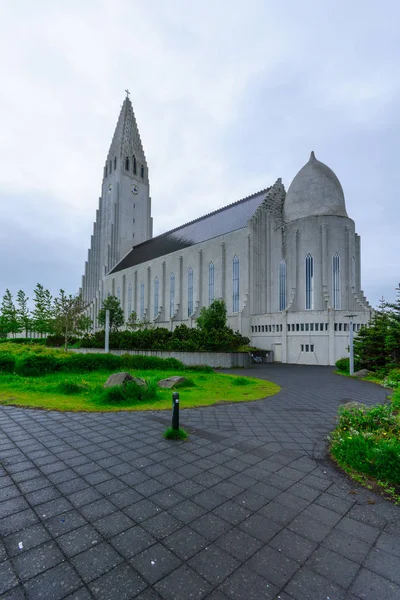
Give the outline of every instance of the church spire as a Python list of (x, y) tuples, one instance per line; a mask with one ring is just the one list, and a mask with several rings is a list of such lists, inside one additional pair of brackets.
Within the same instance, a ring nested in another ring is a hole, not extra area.
[(120, 113), (107, 157), (107, 163), (117, 158), (118, 162), (125, 161), (127, 157), (131, 162), (135, 156), (137, 162), (146, 166), (146, 159), (136, 120), (131, 101), (129, 97), (129, 90), (126, 90), (126, 96), (122, 105)]

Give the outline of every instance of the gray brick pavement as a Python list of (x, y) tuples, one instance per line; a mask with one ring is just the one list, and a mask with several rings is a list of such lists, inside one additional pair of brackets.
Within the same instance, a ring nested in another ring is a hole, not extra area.
[(279, 600), (400, 600), (400, 509), (348, 481), (332, 467), (325, 457), (325, 436), (333, 428), (339, 404), (353, 399), (369, 404), (386, 399), (385, 391), (374, 385), (337, 376), (329, 368), (269, 365), (239, 372), (275, 381), (281, 386), (281, 392), (272, 398), (255, 402), (182, 410), (181, 423), (191, 434), (188, 443), (166, 442), (162, 437), (163, 428), (170, 423), (170, 414), (163, 412), (96, 414), (65, 414), (0, 407), (0, 598), (5, 600), (32, 599), (139, 599)]

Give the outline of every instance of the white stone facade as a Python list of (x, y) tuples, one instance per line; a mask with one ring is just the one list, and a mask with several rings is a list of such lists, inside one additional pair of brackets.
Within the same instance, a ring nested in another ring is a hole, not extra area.
[[(89, 312), (96, 326), (96, 316), (106, 294), (119, 296), (126, 320), (134, 310), (139, 319), (172, 329), (182, 323), (194, 328), (200, 309), (213, 299), (222, 298), (227, 306), (229, 325), (251, 339), (252, 346), (273, 351), (276, 361), (303, 364), (333, 365), (337, 359), (348, 355), (349, 315), (353, 315), (355, 333), (370, 320), (372, 311), (361, 289), (360, 238), (355, 232), (355, 224), (347, 215), (343, 191), (335, 174), (312, 154), (309, 161), (297, 175), (287, 193), (280, 180), (265, 190), (156, 238), (152, 238), (148, 173), (134, 117), (126, 119), (135, 125), (127, 132), (120, 123), (121, 115), (107, 161), (114, 160), (115, 148), (121, 148), (118, 160), (125, 167), (124, 161), (135, 152), (146, 170), (142, 179), (123, 169), (112, 169), (103, 180), (102, 196), (83, 284), (84, 296), (90, 304)], [(107, 194), (111, 194), (113, 208), (105, 210)], [(95, 254), (101, 269), (92, 268), (91, 260)]]

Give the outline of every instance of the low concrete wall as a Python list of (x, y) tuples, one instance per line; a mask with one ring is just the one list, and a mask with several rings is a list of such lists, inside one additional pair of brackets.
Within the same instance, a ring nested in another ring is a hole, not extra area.
[[(110, 350), (110, 353), (118, 355), (126, 354), (150, 356), (155, 356), (161, 358), (174, 358), (186, 365), (206, 365), (215, 368), (228, 368), (243, 367), (248, 368), (251, 364), (251, 358), (248, 352), (235, 352), (231, 353), (215, 352), (202, 352), (148, 351)], [(104, 349), (94, 349), (80, 348), (71, 350), (78, 353), (104, 353)]]

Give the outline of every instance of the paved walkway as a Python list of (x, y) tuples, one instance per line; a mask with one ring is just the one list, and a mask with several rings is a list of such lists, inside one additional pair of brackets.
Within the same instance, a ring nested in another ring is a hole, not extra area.
[(72, 598), (76, 600), (97, 599), (184, 600), (206, 598), (210, 600), (343, 600), (400, 600), (400, 509), (350, 483), (325, 462), (324, 442), (340, 403), (353, 399), (368, 402), (385, 401), (385, 391), (377, 386), (337, 376), (329, 368), (269, 365), (254, 367), (248, 374), (278, 382), (283, 390), (269, 400), (181, 411), (182, 423), (191, 433), (189, 443), (164, 442), (161, 434), (171, 415), (164, 413), (65, 414), (0, 407), (0, 598), (6, 600)]

